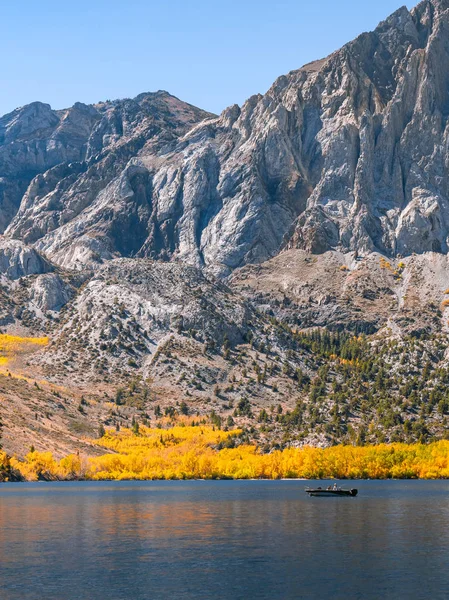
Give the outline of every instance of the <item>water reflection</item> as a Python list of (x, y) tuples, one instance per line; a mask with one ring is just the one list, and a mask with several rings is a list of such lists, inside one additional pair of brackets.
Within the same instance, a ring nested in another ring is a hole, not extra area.
[(0, 599), (40, 600), (155, 599), (265, 599), (318, 598), (330, 592), (333, 598), (408, 598), (449, 598), (449, 484), (445, 482), (365, 482), (357, 484), (361, 492), (358, 498), (310, 498), (304, 495), (304, 482), (152, 482), (146, 483), (84, 483), (5, 485), (0, 486)]

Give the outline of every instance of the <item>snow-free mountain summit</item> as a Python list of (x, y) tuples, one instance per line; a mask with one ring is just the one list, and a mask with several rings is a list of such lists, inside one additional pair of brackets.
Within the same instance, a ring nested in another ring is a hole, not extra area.
[(118, 256), (181, 260), (222, 276), (243, 265), (269, 259), (286, 246), (303, 248), (315, 253), (337, 248), (365, 253), (376, 250), (392, 256), (431, 251), (447, 253), (449, 229), (449, 200), (447, 147), (449, 102), (449, 0), (426, 0), (410, 11), (403, 6), (373, 32), (363, 34), (327, 58), (280, 77), (266, 94), (253, 96), (241, 107), (230, 107), (216, 118), (162, 93), (93, 106), (77, 105), (67, 111), (52, 111), (48, 106), (36, 103), (0, 119), (0, 169), (2, 177), (2, 225), (7, 235), (32, 244), (56, 262), (67, 267), (78, 267)]

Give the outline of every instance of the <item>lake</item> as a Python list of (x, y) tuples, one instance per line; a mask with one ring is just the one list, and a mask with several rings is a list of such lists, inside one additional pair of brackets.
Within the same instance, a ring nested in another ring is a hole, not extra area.
[(315, 599), (329, 593), (335, 599), (422, 599), (449, 598), (449, 482), (407, 481), (368, 481), (344, 484), (359, 489), (358, 498), (309, 498), (304, 492), (307, 483), (300, 481), (229, 481), (195, 482), (87, 482), (0, 484), (0, 600), (158, 600)]

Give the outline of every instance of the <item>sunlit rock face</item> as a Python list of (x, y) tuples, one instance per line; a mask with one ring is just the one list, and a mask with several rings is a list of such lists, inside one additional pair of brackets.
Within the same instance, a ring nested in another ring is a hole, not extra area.
[[(134, 99), (109, 101), (90, 106), (78, 103), (68, 110), (52, 110), (49, 105), (37, 102), (18, 109), (0, 119), (0, 233), (9, 226), (7, 235), (34, 244), (48, 233), (58, 230), (66, 224), (73, 221), (90, 208), (113, 180), (121, 175), (129, 160), (138, 155), (140, 151), (154, 152), (177, 139), (195, 124), (211, 115), (183, 102), (165, 92), (142, 94)], [(130, 217), (127, 231), (117, 230), (116, 234), (129, 239), (119, 251), (134, 251), (136, 232), (133, 219), (136, 212), (137, 222), (146, 216), (137, 208)], [(80, 251), (82, 262), (95, 261), (98, 245), (94, 240), (84, 245), (89, 250)], [(115, 208), (107, 200), (103, 219), (107, 221)], [(76, 247), (70, 252), (70, 261), (76, 262), (78, 254)], [(82, 226), (74, 224), (77, 234), (70, 239), (80, 238)], [(84, 214), (80, 221), (88, 220)]]
[(53, 266), (48, 262), (37, 252), (32, 248), (17, 240), (7, 240), (0, 236), (0, 277), (3, 276), (10, 280), (14, 281), (27, 276), (49, 273), (54, 270)]
[(315, 114), (319, 115), (319, 132), (314, 136), (315, 150), (313, 154), (320, 166), (305, 211), (297, 220), (291, 244), (319, 252), (336, 246), (365, 252), (377, 249), (390, 254), (408, 254), (428, 251), (447, 252), (448, 221), (447, 136), (447, 118), (449, 107), (448, 55), (449, 49), (449, 1), (424, 1), (412, 11), (402, 8), (380, 25), (375, 32), (363, 35), (328, 59), (314, 79), (312, 88), (319, 87), (321, 93), (315, 104)]
[[(0, 184), (3, 226), (7, 236), (23, 239), (65, 267), (78, 267), (122, 256), (180, 260), (224, 277), (245, 264), (263, 262), (287, 247), (298, 247), (318, 254), (333, 249), (401, 255), (431, 251), (446, 253), (448, 246), (449, 201), (447, 149), (449, 102), (449, 0), (425, 0), (410, 12), (403, 6), (371, 33), (365, 33), (329, 57), (279, 78), (267, 93), (250, 98), (242, 107), (229, 107), (217, 119), (164, 93), (90, 107), (77, 105), (68, 111), (52, 111), (45, 105), (30, 105), (0, 120), (0, 170), (21, 171)], [(20, 168), (39, 172), (33, 180), (25, 179)]]

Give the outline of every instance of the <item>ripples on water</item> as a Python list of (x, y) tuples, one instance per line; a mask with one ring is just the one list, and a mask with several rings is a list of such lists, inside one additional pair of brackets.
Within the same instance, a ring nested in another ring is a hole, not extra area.
[(449, 482), (356, 482), (361, 494), (356, 498), (309, 498), (304, 492), (305, 482), (197, 482), (58, 483), (0, 484), (0, 600), (162, 600), (313, 599), (328, 594), (334, 599), (406, 599), (449, 598)]

